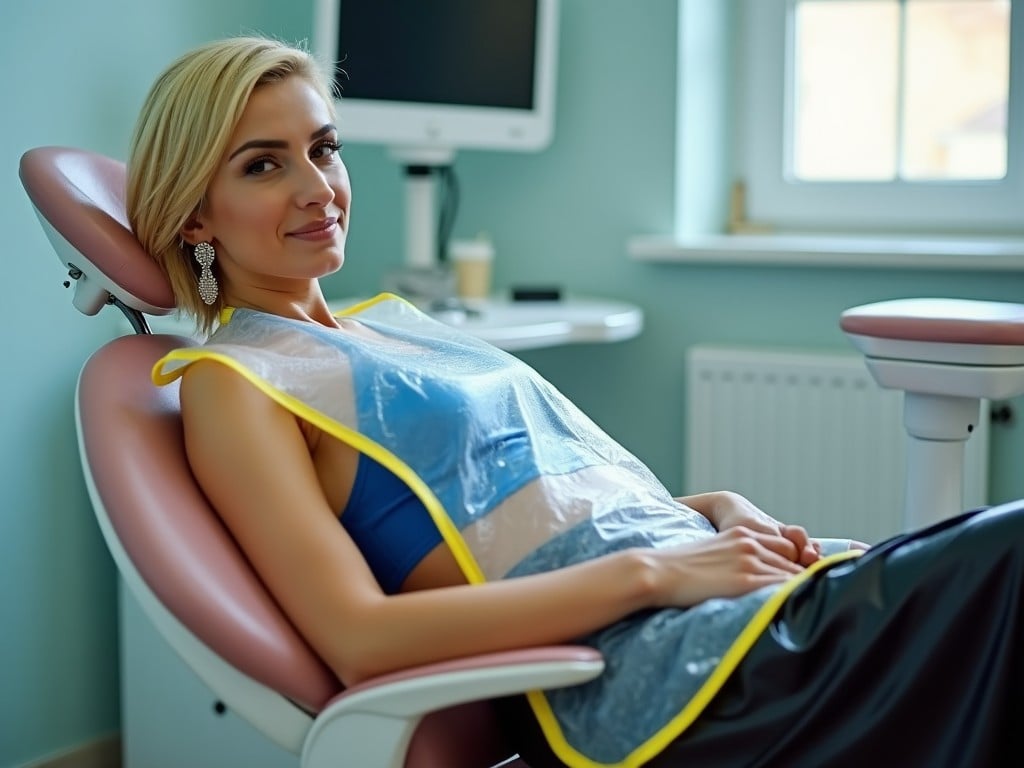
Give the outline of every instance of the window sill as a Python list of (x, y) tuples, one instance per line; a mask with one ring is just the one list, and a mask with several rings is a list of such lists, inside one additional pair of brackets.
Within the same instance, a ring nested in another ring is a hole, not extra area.
[(628, 242), (628, 255), (640, 261), (688, 264), (790, 266), (821, 268), (841, 268), (1024, 271), (1024, 237), (933, 237), (808, 234), (750, 234), (746, 235), (708, 235), (678, 239), (667, 236), (636, 236)]

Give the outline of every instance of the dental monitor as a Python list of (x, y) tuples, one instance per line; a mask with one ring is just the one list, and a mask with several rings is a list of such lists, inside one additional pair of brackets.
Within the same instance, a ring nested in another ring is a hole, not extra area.
[(335, 80), (339, 93), (340, 131), (343, 141), (372, 143), (391, 147), (399, 157), (421, 158), (426, 164), (442, 164), (458, 149), (537, 151), (551, 143), (554, 121), (557, 33), (557, 0), (432, 0), (428, 3), (405, 0), (316, 0), (316, 54), (335, 64)]

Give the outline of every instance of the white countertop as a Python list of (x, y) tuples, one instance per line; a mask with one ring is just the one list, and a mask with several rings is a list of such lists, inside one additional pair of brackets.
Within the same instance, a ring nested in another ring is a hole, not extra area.
[[(463, 307), (429, 312), (437, 319), (508, 351), (535, 349), (574, 343), (606, 343), (626, 340), (637, 336), (643, 328), (643, 314), (639, 307), (627, 303), (594, 298), (570, 297), (549, 301), (513, 301), (501, 297), (463, 302)], [(193, 335), (191, 320), (173, 316), (147, 318), (154, 332)], [(360, 298), (330, 300), (332, 310), (339, 310), (358, 302)]]
[[(436, 319), (508, 351), (542, 348), (572, 343), (604, 343), (630, 339), (639, 334), (643, 324), (642, 311), (634, 305), (594, 298), (571, 297), (549, 301), (513, 301), (499, 296), (484, 300), (463, 300), (463, 308), (428, 312)], [(332, 309), (341, 309), (355, 301), (331, 301)]]

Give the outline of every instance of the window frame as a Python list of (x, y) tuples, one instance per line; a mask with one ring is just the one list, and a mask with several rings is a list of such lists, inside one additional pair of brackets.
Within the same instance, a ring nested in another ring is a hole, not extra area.
[(1024, 6), (1010, 7), (1010, 78), (1007, 123), (1007, 172), (1000, 180), (859, 181), (855, 182), (810, 181), (787, 178), (789, 119), (792, 112), (791, 92), (793, 15), (796, 0), (740, 0), (738, 47), (739, 66), (735, 160), (736, 175), (745, 182), (746, 220), (769, 224), (777, 229), (813, 231), (857, 231), (910, 232), (923, 231), (1016, 233), (1024, 229)]

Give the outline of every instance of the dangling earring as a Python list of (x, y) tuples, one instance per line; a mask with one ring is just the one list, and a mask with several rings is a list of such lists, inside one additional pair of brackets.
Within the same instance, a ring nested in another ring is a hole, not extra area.
[(194, 255), (201, 267), (201, 271), (198, 284), (198, 293), (203, 302), (207, 305), (211, 305), (216, 302), (218, 294), (218, 284), (211, 268), (215, 255), (214, 247), (208, 242), (199, 242), (194, 249)]

